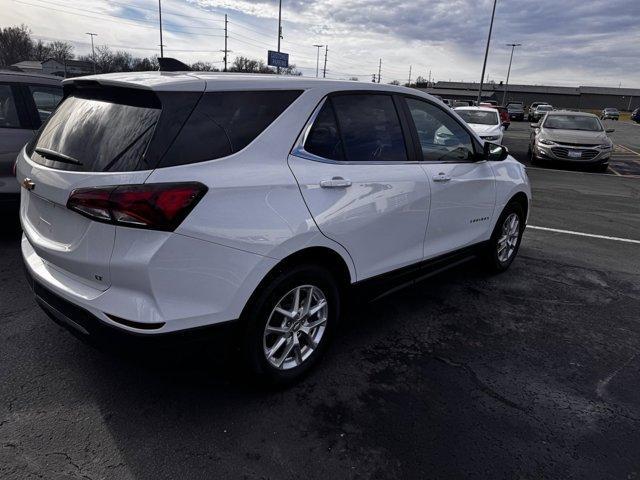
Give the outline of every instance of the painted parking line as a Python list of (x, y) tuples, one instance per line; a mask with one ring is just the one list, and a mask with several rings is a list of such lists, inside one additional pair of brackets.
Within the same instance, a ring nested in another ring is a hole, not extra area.
[(557, 233), (594, 238), (613, 241), (636, 244), (640, 244), (640, 240), (600, 235), (581, 232), (544, 227), (529, 225), (528, 224), (527, 229), (530, 229)]
[(624, 154), (629, 154), (634, 155), (640, 157), (640, 153), (635, 151), (628, 147), (623, 145), (618, 145), (616, 146), (620, 148), (626, 153)]

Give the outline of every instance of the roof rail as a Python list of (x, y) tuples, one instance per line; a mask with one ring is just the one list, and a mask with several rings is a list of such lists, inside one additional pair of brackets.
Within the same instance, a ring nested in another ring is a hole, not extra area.
[(158, 69), (162, 72), (190, 71), (191, 69), (189, 66), (178, 60), (170, 57), (159, 57), (158, 60), (160, 68)]

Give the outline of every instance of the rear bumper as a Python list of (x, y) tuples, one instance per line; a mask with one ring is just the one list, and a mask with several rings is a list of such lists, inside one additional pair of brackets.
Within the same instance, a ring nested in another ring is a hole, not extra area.
[(75, 335), (89, 341), (111, 345), (114, 340), (118, 346), (136, 345), (161, 346), (176, 346), (223, 338), (229, 338), (237, 335), (239, 322), (235, 321), (224, 322), (216, 325), (154, 335), (145, 335), (115, 327), (104, 322), (99, 318), (87, 310), (67, 300), (46, 287), (34, 278), (25, 264), (25, 275), (36, 301), (42, 309), (54, 322), (67, 329)]
[[(155, 232), (148, 232), (147, 241), (127, 241), (127, 252), (113, 256), (111, 262), (112, 284), (103, 291), (93, 287), (84, 279), (71, 274), (49, 263), (39, 256), (25, 235), (22, 240), (22, 253), (27, 274), (31, 278), (38, 301), (48, 313), (63, 324), (67, 318), (91, 333), (97, 325), (121, 331), (126, 334), (150, 337), (190, 330), (225, 323), (239, 318), (246, 303), (264, 276), (277, 262), (273, 259), (174, 234), (151, 242), (151, 237)], [(55, 305), (64, 305), (64, 311), (56, 312)], [(53, 303), (46, 300), (54, 298)]]

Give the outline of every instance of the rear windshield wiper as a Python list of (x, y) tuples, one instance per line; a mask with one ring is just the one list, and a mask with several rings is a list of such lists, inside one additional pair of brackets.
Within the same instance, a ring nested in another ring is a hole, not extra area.
[(63, 163), (67, 163), (77, 165), (84, 165), (80, 161), (74, 158), (52, 150), (44, 148), (39, 147), (35, 148), (35, 152), (45, 158)]

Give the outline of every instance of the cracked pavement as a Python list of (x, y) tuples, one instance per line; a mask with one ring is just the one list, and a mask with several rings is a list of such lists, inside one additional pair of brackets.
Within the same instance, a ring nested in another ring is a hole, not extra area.
[[(176, 479), (244, 478), (248, 479), (403, 478), (631, 479), (640, 477), (640, 245), (528, 229), (519, 256), (507, 274), (489, 277), (473, 264), (458, 268), (348, 313), (325, 360), (304, 382), (284, 391), (262, 391), (240, 381), (232, 359), (219, 350), (116, 353), (89, 347), (52, 322), (37, 308), (22, 276), (18, 231), (7, 227), (0, 240), (0, 479)], [(534, 203), (529, 224), (640, 240), (640, 180), (533, 169)]]

